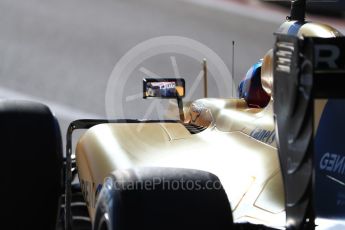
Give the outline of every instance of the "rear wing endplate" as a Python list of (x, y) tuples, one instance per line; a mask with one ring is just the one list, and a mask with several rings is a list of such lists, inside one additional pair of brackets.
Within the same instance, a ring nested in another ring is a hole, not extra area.
[(287, 229), (315, 229), (314, 219), (320, 219), (345, 220), (345, 137), (344, 133), (345, 127), (345, 38), (308, 38), (300, 39), (294, 36), (284, 35), (277, 35), (274, 51), (274, 87), (273, 91), (275, 120), (276, 124), (277, 140), (280, 162), (285, 189), (287, 224)]

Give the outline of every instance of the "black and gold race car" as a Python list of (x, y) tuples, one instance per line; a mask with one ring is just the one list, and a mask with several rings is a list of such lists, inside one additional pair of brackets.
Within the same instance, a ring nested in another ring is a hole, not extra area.
[[(275, 33), (276, 41), (273, 47), (253, 69), (240, 85), (240, 98), (205, 98), (192, 102), (189, 107), (183, 106), (182, 100), (186, 90), (183, 79), (144, 79), (143, 98), (177, 98), (181, 120), (79, 120), (71, 122), (66, 137), (66, 156), (63, 155), (59, 125), (48, 107), (34, 102), (12, 101), (0, 101), (1, 139), (5, 182), (3, 187), (6, 192), (3, 198), (5, 215), (3, 226), (9, 226), (13, 229), (85, 229), (106, 230), (157, 229), (345, 229), (345, 147), (342, 132), (345, 128), (345, 94), (343, 87), (345, 80), (345, 38), (331, 26), (305, 21), (305, 0), (293, 1), (291, 15)], [(79, 129), (87, 129), (78, 141), (75, 149), (72, 145), (72, 133)]]

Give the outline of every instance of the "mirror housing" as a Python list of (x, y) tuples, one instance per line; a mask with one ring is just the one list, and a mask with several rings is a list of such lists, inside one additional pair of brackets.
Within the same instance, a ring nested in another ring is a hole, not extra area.
[(151, 98), (174, 99), (179, 98), (183, 98), (185, 95), (185, 80), (181, 78), (177, 79), (178, 78), (168, 78), (162, 79), (146, 78), (144, 79), (143, 80), (143, 97), (144, 99)]

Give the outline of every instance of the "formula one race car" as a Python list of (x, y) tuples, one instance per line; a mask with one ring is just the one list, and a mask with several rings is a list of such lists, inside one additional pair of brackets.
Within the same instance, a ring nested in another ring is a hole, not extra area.
[[(222, 99), (205, 98), (194, 101), (187, 109), (183, 108), (182, 99), (185, 93), (184, 79), (144, 79), (143, 97), (177, 98), (181, 120), (78, 120), (71, 123), (67, 133), (66, 156), (63, 160), (60, 132), (58, 124), (48, 107), (34, 102), (0, 101), (0, 115), (2, 147), (5, 159), (3, 176), (7, 172), (11, 172), (11, 177), (5, 177), (5, 193), (4, 200), (6, 213), (3, 224), (14, 229), (92, 229), (97, 230), (150, 229), (345, 229), (345, 147), (342, 132), (345, 128), (345, 93), (342, 88), (345, 82), (345, 38), (335, 29), (329, 26), (305, 21), (305, 0), (293, 1), (291, 16), (277, 29), (275, 46), (263, 58), (250, 69), (239, 87), (240, 98)], [(72, 133), (78, 129), (86, 129), (74, 150), (72, 146)], [(169, 89), (169, 94), (160, 92)]]

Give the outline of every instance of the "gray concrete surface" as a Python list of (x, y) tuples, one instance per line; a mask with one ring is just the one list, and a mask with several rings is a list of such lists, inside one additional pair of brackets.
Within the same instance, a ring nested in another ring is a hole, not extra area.
[[(139, 43), (154, 37), (168, 35), (182, 36), (194, 39), (206, 45), (217, 53), (231, 70), (232, 40), (236, 41), (235, 79), (237, 84), (251, 65), (261, 58), (272, 45), (274, 40), (273, 33), (281, 21), (260, 20), (250, 17), (184, 1), (172, 0), (74, 0), (0, 0), (0, 98), (21, 98), (36, 99), (51, 104), (56, 111), (64, 133), (69, 122), (79, 116), (105, 117), (105, 91), (108, 79), (115, 65), (126, 52)], [(151, 60), (147, 68), (161, 75), (170, 76), (174, 74), (168, 55)], [(182, 76), (186, 77), (189, 85), (200, 71), (198, 63), (176, 56)], [(143, 108), (149, 104), (138, 98), (126, 107), (128, 117), (141, 118), (146, 114)], [(134, 92), (140, 93), (142, 85), (140, 78), (123, 79), (130, 95)], [(202, 89), (200, 85), (191, 99), (201, 97)], [(247, 13), (255, 14), (255, 8), (250, 7)]]

